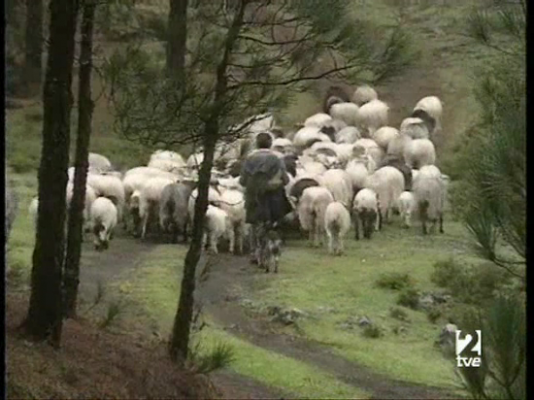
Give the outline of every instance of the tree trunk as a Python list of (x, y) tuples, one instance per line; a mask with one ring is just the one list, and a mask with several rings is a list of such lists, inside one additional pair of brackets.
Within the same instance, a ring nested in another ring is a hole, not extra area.
[(28, 314), (24, 322), (23, 327), (28, 335), (38, 341), (49, 339), (53, 345), (59, 346), (61, 338), (62, 320), (62, 269), (64, 260), (65, 220), (67, 172), (69, 156), (72, 70), (74, 55), (77, 5), (77, 1), (67, 0), (50, 0), (50, 39), (43, 100), (44, 115), (43, 120), (43, 141), (39, 173), (39, 187), (38, 191), (39, 201), (36, 241), (33, 256), (33, 266), (31, 276), (31, 293)]
[(25, 61), (24, 72), (27, 95), (33, 95), (38, 94), (41, 88), (42, 66), (43, 29), (43, 0), (26, 0), (26, 19), (25, 42)]
[(86, 182), (88, 167), (88, 156), (91, 132), (92, 116), (94, 104), (91, 98), (92, 46), (94, 21), (96, 4), (94, 0), (83, 0), (83, 16), (81, 26), (81, 42), (78, 99), (78, 130), (76, 143), (75, 170), (73, 193), (68, 216), (68, 233), (64, 281), (65, 297), (65, 314), (67, 318), (75, 317), (79, 279), (79, 268), (81, 253), (81, 245), (83, 238), (83, 213), (85, 206)]
[(186, 51), (187, 29), (187, 14), (188, 0), (170, 0), (170, 8), (168, 22), (168, 35), (166, 61), (167, 77), (175, 79), (179, 82), (183, 79), (184, 75)]
[(206, 129), (206, 137), (204, 147), (205, 156), (199, 172), (198, 195), (195, 205), (194, 217), (191, 243), (185, 259), (180, 295), (177, 313), (175, 317), (169, 351), (171, 359), (183, 364), (188, 356), (189, 341), (191, 321), (193, 313), (196, 270), (201, 255), (205, 216), (208, 205), (208, 197), (210, 180), (217, 137), (218, 126), (211, 126)]
[(204, 133), (204, 157), (199, 174), (198, 195), (195, 205), (195, 211), (193, 225), (193, 232), (191, 244), (185, 259), (181, 290), (177, 312), (175, 317), (169, 349), (169, 354), (172, 360), (182, 364), (187, 360), (188, 354), (191, 322), (193, 313), (196, 269), (201, 253), (205, 214), (208, 206), (209, 185), (216, 143), (218, 139), (219, 121), (220, 116), (223, 111), (228, 86), (226, 72), (232, 51), (243, 23), (244, 12), (249, 0), (242, 0), (227, 35), (223, 57), (216, 71), (216, 84), (213, 105), (210, 117), (206, 123)]

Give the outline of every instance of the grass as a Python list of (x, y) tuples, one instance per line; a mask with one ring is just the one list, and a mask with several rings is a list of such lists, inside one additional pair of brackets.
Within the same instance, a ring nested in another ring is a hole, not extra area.
[[(269, 281), (268, 286), (258, 292), (246, 295), (267, 303), (290, 307), (296, 307), (306, 312), (318, 315), (320, 319), (304, 320), (299, 324), (308, 338), (332, 346), (342, 356), (399, 379), (431, 385), (451, 387), (455, 378), (452, 367), (432, 345), (441, 328), (431, 324), (424, 313), (406, 309), (407, 316), (412, 322), (404, 335), (396, 335), (391, 332), (399, 322), (390, 317), (389, 310), (395, 305), (398, 293), (376, 287), (375, 282), (381, 274), (394, 272), (411, 275), (417, 282), (419, 288), (427, 290), (436, 289), (430, 280), (435, 261), (449, 256), (451, 252), (457, 252), (459, 257), (472, 258), (465, 243), (466, 233), (457, 223), (451, 223), (445, 226), (447, 233), (441, 236), (422, 237), (416, 227), (404, 233), (396, 222), (370, 240), (357, 242), (350, 239), (350, 233), (346, 241), (347, 256), (335, 260), (327, 255), (326, 248), (311, 251), (304, 242), (291, 242), (284, 251), (279, 275)], [(372, 340), (357, 334), (338, 329), (337, 324), (351, 317), (360, 317), (366, 315), (386, 332), (380, 339)], [(317, 314), (318, 307), (331, 307), (336, 311), (326, 314)]]
[[(319, 369), (288, 357), (273, 353), (235, 337), (211, 324), (194, 336), (196, 341), (200, 340), (203, 346), (209, 348), (221, 343), (224, 343), (232, 347), (234, 356), (230, 368), (241, 374), (258, 380), (266, 384), (306, 397), (352, 397), (362, 398), (366, 394), (342, 383)], [(119, 284), (119, 290), (145, 310), (143, 318), (150, 318), (150, 325), (156, 324), (158, 330), (167, 334), (171, 330), (180, 290), (179, 286), (182, 266), (177, 260), (184, 259), (186, 248), (175, 246), (160, 246), (151, 252), (144, 263), (135, 271), (129, 271), (130, 280)]]
[(33, 220), (29, 217), (28, 208), (30, 203), (37, 190), (37, 180), (34, 175), (28, 173), (24, 174), (10, 174), (11, 184), (17, 194), (18, 202), (18, 211), (10, 234), (10, 238), (7, 247), (7, 261), (10, 277), (15, 278), (10, 282), (23, 283), (27, 283), (30, 274), (33, 250), (34, 238), (35, 233)]
[(339, 381), (334, 377), (316, 368), (291, 358), (265, 350), (217, 329), (208, 328), (201, 333), (201, 338), (207, 343), (222, 340), (234, 346), (235, 358), (231, 368), (241, 374), (256, 379), (269, 385), (284, 389), (301, 397), (310, 398), (366, 398), (366, 393), (355, 389)]

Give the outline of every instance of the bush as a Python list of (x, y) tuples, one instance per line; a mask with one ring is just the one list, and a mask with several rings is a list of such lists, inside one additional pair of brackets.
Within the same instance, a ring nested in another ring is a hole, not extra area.
[(188, 369), (196, 373), (201, 373), (206, 374), (229, 366), (235, 360), (234, 349), (232, 346), (225, 343), (217, 343), (211, 351), (203, 352), (199, 341), (190, 351), (188, 362)]
[(525, 301), (520, 295), (506, 296), (499, 295), (494, 299), (480, 312), (474, 313), (463, 321), (466, 330), (481, 329), (483, 333), (483, 343), (482, 368), (461, 368), (456, 370), (464, 386), (473, 398), (512, 399), (526, 399), (526, 324)]
[(443, 314), (442, 313), (441, 309), (439, 307), (433, 306), (435, 307), (430, 307), (426, 312), (428, 320), (432, 323), (436, 323)]
[(382, 329), (378, 326), (374, 324), (368, 324), (370, 325), (366, 325), (363, 329), (362, 334), (364, 337), (373, 338), (378, 338), (382, 336), (383, 336), (383, 334)]
[(416, 310), (419, 306), (419, 293), (416, 289), (412, 288), (407, 288), (402, 291), (399, 295), (397, 300), (397, 304), (403, 306)]
[(448, 289), (453, 297), (459, 301), (469, 304), (475, 304), (479, 305), (494, 297), (497, 292), (510, 282), (512, 277), (503, 270), (488, 261), (475, 266), (462, 266), (451, 258), (447, 260), (435, 262), (434, 270), (431, 276), (431, 281), (441, 287)]
[(406, 311), (399, 307), (392, 307), (390, 310), (390, 316), (395, 319), (406, 322), (409, 322), (409, 318), (407, 313), (406, 312)]
[(410, 287), (414, 286), (414, 280), (406, 273), (402, 273), (395, 272), (391, 273), (386, 273), (381, 275), (376, 282), (376, 285), (381, 288), (389, 289), (394, 290), (401, 290)]

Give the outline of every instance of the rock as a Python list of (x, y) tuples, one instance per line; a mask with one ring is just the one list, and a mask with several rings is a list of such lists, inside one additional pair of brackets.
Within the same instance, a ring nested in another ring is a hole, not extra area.
[(288, 325), (295, 323), (299, 319), (307, 315), (307, 314), (300, 310), (296, 308), (282, 309), (279, 307), (275, 306), (270, 308), (271, 312), (269, 314), (274, 316), (272, 320), (278, 322)]
[(358, 321), (358, 325), (361, 327), (363, 327), (372, 324), (372, 321), (368, 318), (364, 316), (365, 317), (361, 317)]
[(435, 303), (434, 298), (432, 294), (423, 294), (419, 297), (418, 304), (418, 308), (424, 309), (426, 310), (432, 307)]
[(281, 307), (277, 306), (269, 306), (268, 308), (267, 306), (267, 311), (268, 315), (276, 315), (280, 313), (281, 311)]
[(452, 296), (442, 293), (433, 293), (432, 295), (433, 299), (436, 304), (441, 304), (446, 303), (451, 301)]
[(249, 299), (241, 299), (239, 302), (242, 306), (250, 308), (254, 308), (255, 305), (253, 301)]
[(458, 327), (454, 324), (449, 323), (445, 325), (445, 326), (441, 331), (438, 338), (435, 343), (436, 344), (442, 346), (454, 346), (455, 342), (455, 333), (458, 329)]

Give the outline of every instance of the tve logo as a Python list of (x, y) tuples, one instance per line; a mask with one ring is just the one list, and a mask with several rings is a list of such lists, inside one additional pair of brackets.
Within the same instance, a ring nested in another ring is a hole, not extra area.
[(481, 330), (475, 330), (477, 336), (476, 341), (470, 352), (478, 354), (478, 357), (462, 357), (461, 354), (466, 348), (469, 344), (475, 340), (470, 333), (466, 335), (465, 334), (465, 338), (460, 338), (461, 330), (457, 330), (455, 333), (456, 337), (455, 343), (456, 353), (457, 367), (480, 367), (481, 363), (481, 353), (482, 355), (481, 347), (482, 339)]

